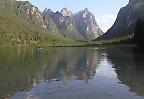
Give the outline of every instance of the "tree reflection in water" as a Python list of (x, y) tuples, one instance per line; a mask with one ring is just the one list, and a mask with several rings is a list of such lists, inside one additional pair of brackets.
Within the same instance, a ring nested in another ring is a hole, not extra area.
[[(144, 96), (144, 52), (143, 48), (133, 47), (128, 47), (122, 48), (124, 47), (120, 48), (122, 47), (118, 48), (109, 49), (107, 52), (108, 52), (108, 56), (112, 62), (115, 66), (116, 72), (118, 76), (118, 77), (121, 82), (122, 83), (128, 86), (129, 86), (130, 89), (129, 90), (133, 92), (135, 92), (139, 95)], [(117, 54), (118, 53), (120, 54)]]
[[(47, 99), (48, 94), (51, 99), (56, 99), (57, 95), (52, 94), (59, 94), (63, 95), (63, 99), (66, 99), (66, 94), (71, 99), (70, 95), (79, 99), (83, 99), (91, 97), (103, 99), (103, 98), (112, 99), (119, 97), (119, 99), (125, 99), (129, 98), (133, 99), (137, 98), (138, 99), (143, 99), (137, 97), (132, 93), (130, 91), (137, 93), (139, 95), (144, 95), (144, 85), (143, 87), (144, 79), (143, 77), (144, 73), (144, 69), (143, 65), (144, 65), (143, 59), (144, 59), (142, 52), (139, 55), (133, 47), (108, 47), (106, 48), (49, 48), (45, 51), (36, 53), (32, 51), (32, 48), (10, 48), (6, 50), (0, 48), (0, 68), (1, 66), (0, 75), (0, 97), (6, 97), (4, 96), (15, 94), (11, 99), (40, 99), (38, 98)], [(127, 93), (128, 94), (124, 97), (123, 93)]]

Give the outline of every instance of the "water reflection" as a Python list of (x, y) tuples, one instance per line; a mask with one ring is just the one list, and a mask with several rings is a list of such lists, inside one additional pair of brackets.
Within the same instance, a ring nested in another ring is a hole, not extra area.
[[(143, 85), (144, 81), (143, 77), (144, 73), (144, 69), (143, 65), (144, 65), (143, 59), (144, 59), (142, 52), (139, 55), (134, 47), (108, 47), (106, 48), (48, 48), (43, 51), (38, 53), (34, 52), (32, 48), (1, 48), (0, 51), (0, 97), (2, 98), (6, 97), (12, 99), (59, 99), (57, 98), (64, 99), (96, 99), (94, 98), (103, 99), (144, 99), (143, 94), (144, 96), (144, 87)], [(12, 97), (7, 97), (10, 95)]]
[[(31, 65), (32, 65), (32, 62), (29, 60), (33, 60), (32, 54), (28, 54), (26, 49), (22, 49), (12, 48), (11, 49), (7, 48), (0, 48), (0, 98), (1, 98), (5, 96), (10, 94), (19, 90), (23, 90), (31, 86), (32, 79), (34, 75)], [(30, 65), (27, 65), (28, 64)]]
[[(124, 84), (128, 86), (129, 86), (130, 89), (129, 90), (133, 92), (135, 92), (139, 95), (144, 96), (144, 50), (142, 48), (132, 47), (120, 47), (118, 48), (108, 49), (108, 52), (109, 56), (108, 56), (115, 66), (116, 72), (118, 75), (119, 80)], [(119, 53), (118, 55), (116, 54)]]
[[(55, 79), (55, 80), (60, 81), (60, 80), (65, 82), (66, 83), (70, 80), (74, 79), (79, 80), (83, 80), (88, 81), (88, 80), (93, 78), (95, 74), (95, 70), (97, 67), (97, 63), (98, 65), (101, 56), (100, 53), (99, 53), (94, 50), (87, 49), (83, 50), (82, 50), (79, 48), (67, 48), (65, 49), (61, 49), (65, 51), (57, 51), (53, 57), (54, 58), (49, 57), (47, 58), (47, 62), (45, 66), (43, 66), (43, 76), (45, 81), (49, 81), (50, 82)], [(60, 52), (62, 54), (57, 54)]]
[(80, 80), (85, 80), (86, 83), (89, 79), (92, 79), (95, 73), (96, 64), (97, 64), (99, 60), (99, 53), (92, 50), (86, 49), (82, 50), (79, 48), (50, 48), (47, 50), (41, 53), (33, 52), (33, 48), (1, 48), (0, 51), (0, 97), (5, 97), (5, 96), (13, 94), (18, 91), (27, 90), (34, 86), (35, 86), (39, 83), (38, 82), (42, 80), (50, 83), (53, 81), (62, 81), (66, 84), (67, 84), (69, 80), (75, 79)]

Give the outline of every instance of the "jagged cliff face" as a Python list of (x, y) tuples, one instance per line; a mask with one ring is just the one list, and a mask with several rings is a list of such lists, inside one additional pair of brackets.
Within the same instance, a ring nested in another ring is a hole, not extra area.
[(132, 5), (139, 8), (141, 5), (142, 7), (144, 3), (143, 0), (129, 0), (129, 5)]
[[(53, 20), (53, 23), (55, 23), (55, 25), (58, 29), (61, 34), (65, 37), (66, 37), (78, 40), (91, 40), (96, 38), (103, 34), (102, 30), (99, 28), (96, 22), (94, 15), (86, 9), (83, 11), (81, 11), (77, 13), (73, 14), (72, 12), (65, 8), (64, 8), (59, 12), (55, 12), (55, 13), (50, 10), (46, 9), (43, 14), (44, 14), (44, 19), (46, 19), (46, 25), (49, 21), (47, 20)], [(48, 25), (47, 25), (48, 27), (50, 26)]]
[(72, 16), (74, 14), (66, 8), (63, 8), (60, 12), (62, 15), (66, 17), (67, 16)]
[(75, 22), (78, 29), (78, 30), (81, 34), (82, 35), (87, 39), (94, 39), (102, 35), (104, 33), (102, 31), (97, 24), (94, 16), (91, 12), (89, 12), (87, 8), (83, 11), (81, 11), (77, 13), (74, 17)]
[(58, 31), (58, 30), (55, 23), (53, 19), (51, 18), (54, 13), (55, 12), (53, 12), (49, 9), (45, 9), (43, 13), (43, 19), (46, 26), (48, 30), (52, 32), (53, 33), (57, 33)]
[(46, 27), (44, 23), (42, 14), (39, 10), (38, 8), (31, 4), (27, 1), (17, 1), (17, 8), (16, 6), (17, 12), (16, 10), (17, 15), (24, 17), (25, 19), (31, 22), (36, 25), (40, 26), (41, 27)]
[(75, 32), (75, 29), (72, 18), (70, 15), (70, 12), (65, 8), (60, 11), (62, 12), (53, 12), (49, 9), (45, 9), (43, 13), (43, 15), (44, 21), (48, 29), (49, 30), (53, 32), (53, 33), (58, 32), (56, 33), (64, 37), (74, 39), (83, 39), (79, 34)]
[(140, 18), (144, 16), (144, 0), (129, 0), (129, 4), (125, 7), (121, 8), (119, 12), (116, 20), (114, 24), (104, 35), (99, 38), (101, 39), (108, 39), (121, 37), (131, 34), (135, 33), (135, 29), (136, 21)]
[(63, 36), (63, 37), (72, 39), (77, 40), (91, 40), (96, 38), (103, 34), (102, 30), (99, 27), (96, 22), (94, 15), (86, 9), (75, 14), (70, 11), (66, 8), (64, 8), (60, 11), (54, 12), (49, 9), (45, 9), (42, 14), (38, 8), (31, 4), (27, 1), (17, 1), (16, 6), (16, 12), (18, 16), (21, 16), (27, 20), (35, 25), (37, 25), (41, 27), (45, 28), (52, 33), (59, 36)]
[(60, 34), (65, 37), (68, 38), (78, 40), (84, 40), (84, 39), (78, 32), (76, 26), (74, 22), (73, 15), (73, 13), (69, 11), (65, 8), (64, 8), (59, 12), (60, 11), (54, 12), (53, 12), (49, 9), (45, 9), (43, 13), (44, 18), (45, 22), (45, 23), (49, 29), (50, 30), (52, 29), (54, 33), (54, 29), (56, 28), (59, 33)]

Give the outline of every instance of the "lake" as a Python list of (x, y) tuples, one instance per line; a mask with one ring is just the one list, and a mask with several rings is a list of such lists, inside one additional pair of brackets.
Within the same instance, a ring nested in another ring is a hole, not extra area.
[(70, 47), (66, 48), (59, 47), (51, 48), (46, 48), (40, 51), (34, 51), (33, 48), (23, 47), (18, 48), (16, 47), (12, 48), (8, 47), (4, 47), (0, 48), (0, 99), (144, 99), (144, 55), (143, 50), (132, 46), (118, 46), (116, 47), (85, 47), (79, 48), (75, 47), (75, 48)]

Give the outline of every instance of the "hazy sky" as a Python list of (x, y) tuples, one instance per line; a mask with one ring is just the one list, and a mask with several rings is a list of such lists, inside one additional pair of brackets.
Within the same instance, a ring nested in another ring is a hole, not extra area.
[(97, 22), (100, 27), (103, 31), (105, 31), (111, 27), (114, 22), (118, 12), (121, 7), (125, 6), (128, 2), (130, 0), (27, 0), (29, 1), (33, 4), (35, 5), (42, 11), (46, 8), (48, 8), (54, 11), (58, 11), (65, 7), (74, 12), (79, 12), (77, 11), (82, 10), (86, 8), (87, 8), (95, 15), (96, 19)]

